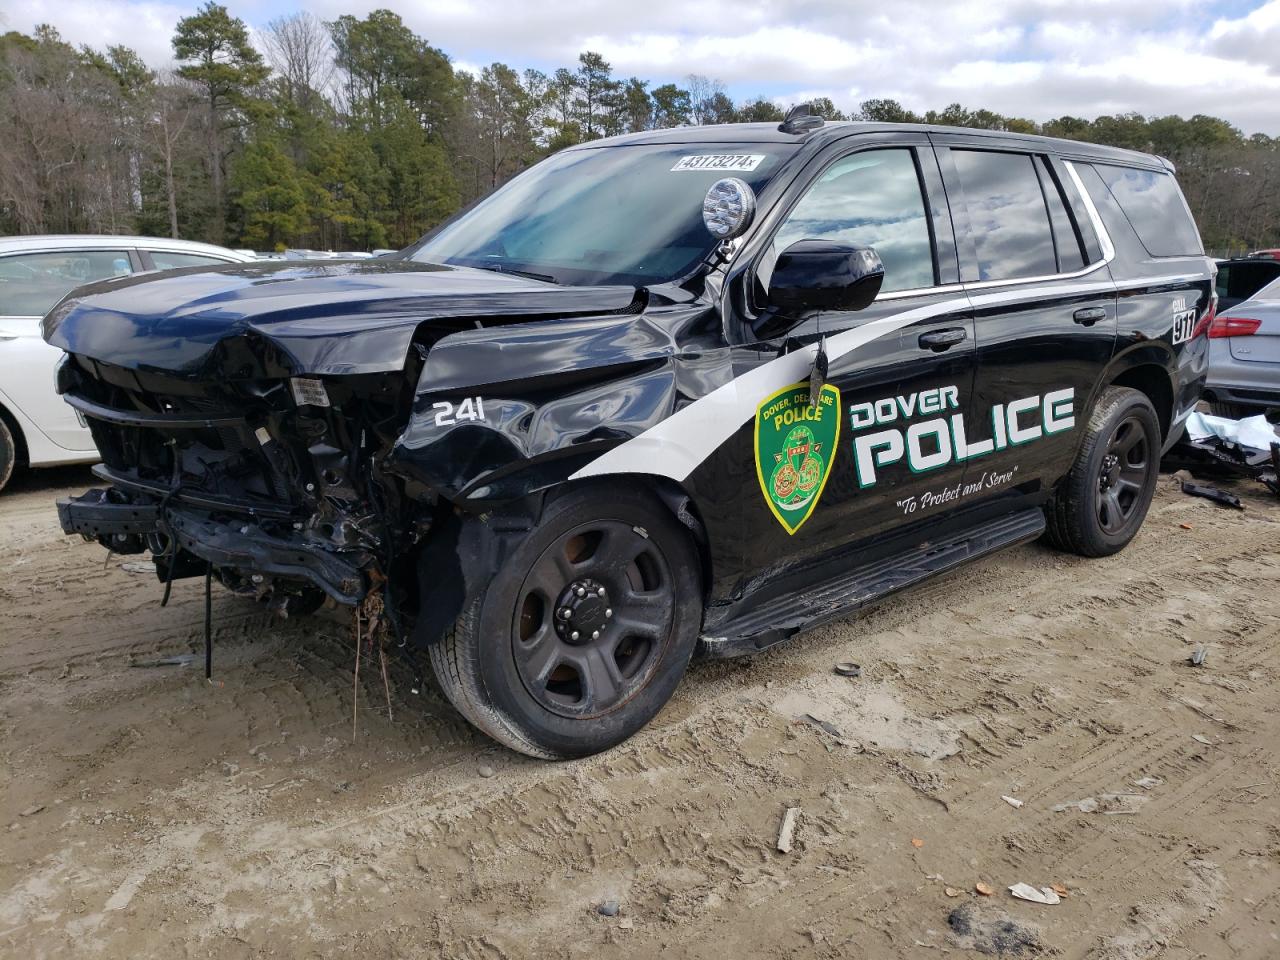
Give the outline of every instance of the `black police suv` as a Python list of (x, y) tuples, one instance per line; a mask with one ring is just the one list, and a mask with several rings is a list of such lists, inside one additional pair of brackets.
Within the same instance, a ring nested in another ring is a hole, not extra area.
[(961, 563), (1034, 537), (1087, 557), (1115, 553), (1132, 540), (1149, 508), (1161, 453), (1178, 437), (1204, 383), (1215, 274), (1167, 161), (1130, 151), (998, 132), (872, 123), (826, 123), (798, 109), (785, 122), (670, 129), (592, 142), (551, 156), (391, 260), (262, 263), (120, 278), (77, 289), (45, 318), (45, 338), (66, 351), (58, 388), (92, 425), (106, 486), (58, 504), (63, 527), (121, 553), (151, 552), (160, 580), (202, 576), (296, 614), (328, 597), (354, 607), (363, 637), (428, 656), (443, 691), (473, 724), (511, 748), (547, 759), (585, 755), (621, 742), (661, 710), (694, 654), (724, 658), (763, 649)]

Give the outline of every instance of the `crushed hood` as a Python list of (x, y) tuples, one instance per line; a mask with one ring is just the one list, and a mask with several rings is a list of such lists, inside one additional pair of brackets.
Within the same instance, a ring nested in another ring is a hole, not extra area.
[(69, 352), (119, 366), (199, 378), (246, 378), (270, 371), (292, 375), (376, 373), (403, 369), (412, 339), (420, 324), (446, 319), (508, 317), (514, 320), (590, 315), (627, 310), (637, 294), (632, 287), (570, 287), (484, 270), (396, 260), (266, 262), (143, 274), (102, 281), (76, 289), (50, 312), (42, 325), (45, 340)]

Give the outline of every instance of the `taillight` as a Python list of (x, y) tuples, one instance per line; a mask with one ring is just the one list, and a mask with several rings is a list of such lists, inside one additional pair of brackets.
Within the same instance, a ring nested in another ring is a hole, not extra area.
[(1210, 324), (1208, 338), (1223, 338), (1254, 335), (1261, 325), (1261, 321), (1257, 319), (1238, 317), (1218, 316)]
[(1191, 340), (1205, 333), (1211, 326), (1215, 319), (1218, 300), (1217, 294), (1215, 292), (1210, 299), (1209, 305), (1203, 316), (1194, 328), (1191, 335)]

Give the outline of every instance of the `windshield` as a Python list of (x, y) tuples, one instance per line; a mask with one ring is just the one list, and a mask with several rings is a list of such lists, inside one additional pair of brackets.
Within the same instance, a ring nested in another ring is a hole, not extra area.
[(690, 272), (717, 243), (702, 222), (702, 200), (709, 186), (726, 175), (742, 178), (758, 192), (795, 148), (789, 144), (716, 144), (640, 145), (569, 150), (542, 161), (406, 253), (413, 260), (533, 274), (558, 283), (644, 285), (676, 279)]

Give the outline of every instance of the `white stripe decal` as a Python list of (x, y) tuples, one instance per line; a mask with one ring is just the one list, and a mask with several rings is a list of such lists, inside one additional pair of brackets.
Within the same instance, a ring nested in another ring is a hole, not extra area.
[[(816, 342), (764, 363), (719, 387), (638, 436), (615, 447), (573, 474), (571, 479), (610, 474), (633, 473), (661, 475), (682, 481), (756, 414), (760, 399), (808, 377), (817, 349)], [(995, 292), (945, 300), (876, 319), (828, 338), (827, 351), (831, 362), (874, 340), (919, 321), (944, 314), (1023, 300), (1031, 301), (1054, 297), (1116, 291), (1116, 285), (1110, 282), (1043, 284), (1031, 289)]]

